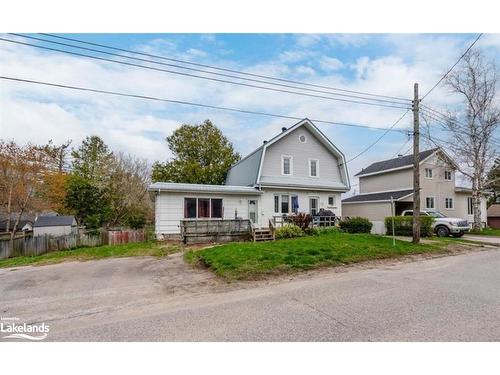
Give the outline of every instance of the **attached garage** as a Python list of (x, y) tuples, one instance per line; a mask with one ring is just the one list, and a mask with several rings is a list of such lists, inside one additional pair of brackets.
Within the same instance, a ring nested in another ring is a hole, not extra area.
[(487, 213), (487, 222), (489, 227), (496, 229), (500, 229), (500, 204), (493, 204), (488, 208)]

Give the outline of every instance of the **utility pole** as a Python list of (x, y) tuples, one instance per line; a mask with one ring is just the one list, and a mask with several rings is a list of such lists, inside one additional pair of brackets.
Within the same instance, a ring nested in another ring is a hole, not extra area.
[(420, 135), (419, 128), (419, 104), (418, 83), (414, 83), (414, 97), (412, 109), (413, 111), (413, 123), (414, 127), (413, 134), (413, 180), (413, 224), (412, 228), (413, 234), (413, 243), (420, 243), (420, 180), (419, 139)]

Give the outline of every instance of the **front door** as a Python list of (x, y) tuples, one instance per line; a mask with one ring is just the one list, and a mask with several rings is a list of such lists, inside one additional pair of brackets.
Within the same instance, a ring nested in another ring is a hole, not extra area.
[(249, 215), (248, 215), (251, 222), (254, 224), (257, 222), (257, 200), (249, 200), (248, 203), (248, 211)]
[(311, 197), (309, 198), (310, 206), (310, 214), (313, 216), (317, 215), (318, 211), (318, 200), (320, 200), (316, 197)]

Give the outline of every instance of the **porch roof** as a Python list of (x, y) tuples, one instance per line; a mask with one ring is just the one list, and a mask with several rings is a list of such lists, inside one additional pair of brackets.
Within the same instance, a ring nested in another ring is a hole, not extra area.
[(356, 195), (342, 200), (342, 203), (348, 203), (369, 202), (386, 201), (390, 201), (391, 197), (396, 201), (405, 197), (413, 193), (413, 189), (409, 189), (405, 190), (389, 191), (382, 192), (362, 194)]
[(224, 185), (195, 184), (183, 183), (157, 182), (149, 185), (148, 190), (153, 192), (157, 191), (159, 192), (163, 191), (168, 192), (187, 192), (191, 193), (195, 192), (200, 193), (215, 193), (236, 194), (259, 195), (263, 192), (253, 187), (242, 186)]

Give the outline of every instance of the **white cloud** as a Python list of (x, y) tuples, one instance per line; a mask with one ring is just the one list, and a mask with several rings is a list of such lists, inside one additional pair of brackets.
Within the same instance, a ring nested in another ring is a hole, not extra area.
[(322, 70), (329, 72), (336, 71), (343, 68), (344, 67), (344, 63), (340, 60), (336, 58), (327, 56), (323, 56), (319, 61), (319, 64)]

